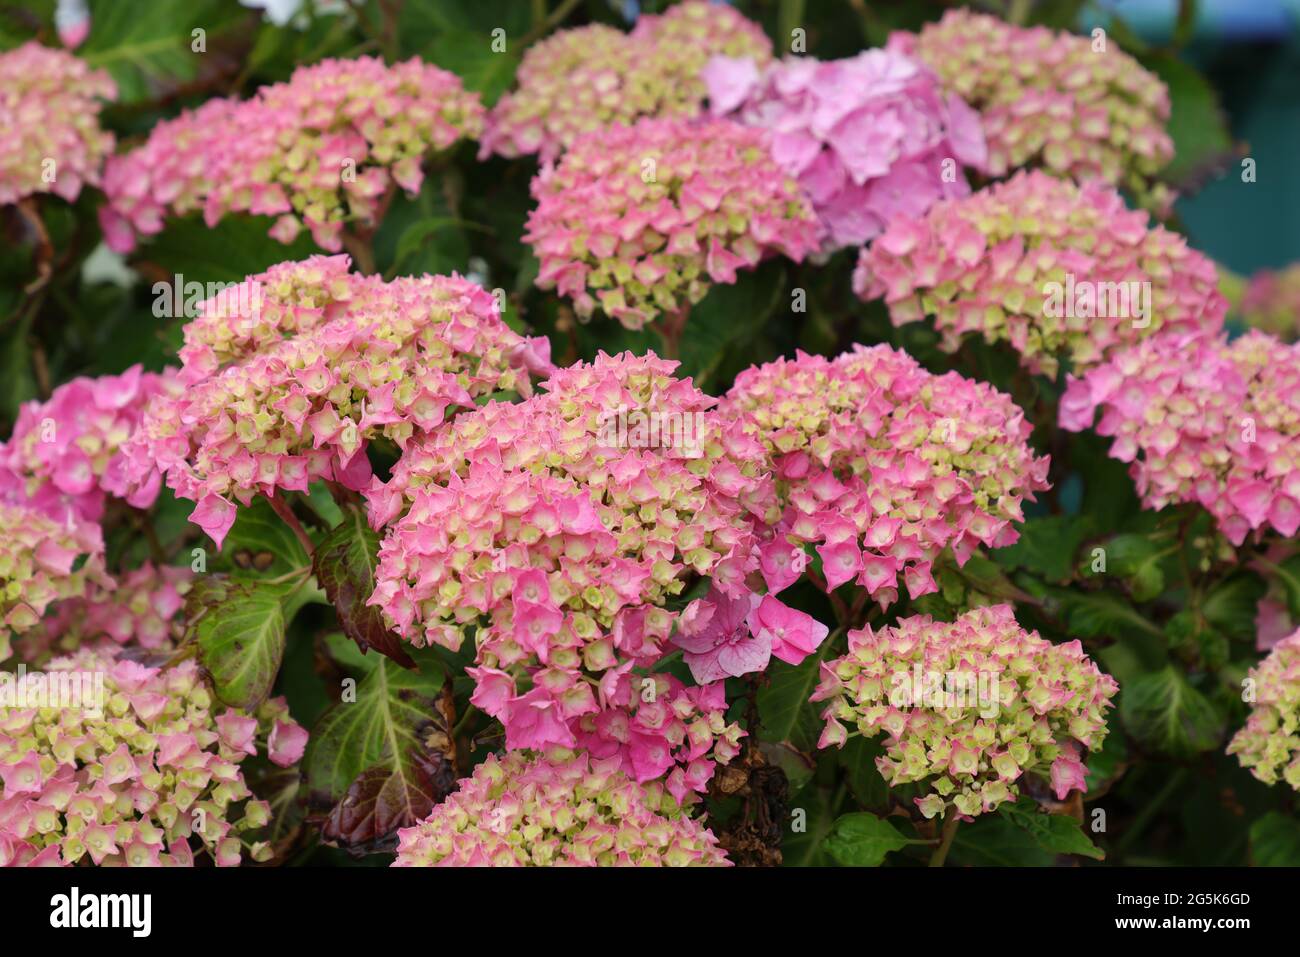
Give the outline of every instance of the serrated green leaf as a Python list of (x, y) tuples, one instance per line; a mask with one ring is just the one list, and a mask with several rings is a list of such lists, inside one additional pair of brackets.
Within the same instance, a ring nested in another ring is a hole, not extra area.
[(1083, 856), (1098, 860), (1104, 859), (1105, 853), (1094, 844), (1083, 831), (1079, 822), (1072, 817), (1041, 812), (1035, 802), (1030, 799), (1011, 804), (1004, 804), (999, 810), (1003, 817), (1029, 834), (1040, 847), (1054, 854), (1070, 854)]
[(1231, 638), (1242, 640), (1253, 640), (1256, 633), (1255, 620), (1259, 601), (1266, 591), (1266, 584), (1252, 573), (1241, 573), (1220, 582), (1209, 592), (1200, 608), (1206, 619)]
[(198, 645), (201, 662), (211, 675), (216, 695), (227, 704), (247, 709), (254, 707), (268, 696), (273, 685), (284, 653), (286, 619), (285, 603), (302, 584), (231, 578), (224, 575), (212, 574), (198, 577), (186, 599), (187, 633)]
[(1169, 548), (1148, 535), (1138, 534), (1121, 534), (1111, 538), (1104, 543), (1107, 557), (1107, 573), (1117, 575), (1125, 580), (1134, 602), (1147, 602), (1157, 597), (1164, 591), (1165, 579), (1160, 562), (1170, 554)]
[(258, 496), (251, 504), (238, 509), (235, 521), (223, 542), (221, 557), (245, 574), (277, 577), (306, 568), (311, 564), (311, 560), (302, 544), (293, 532), (276, 513), (264, 496)]
[(858, 812), (842, 816), (836, 820), (829, 833), (823, 840), (823, 847), (837, 862), (845, 866), (862, 867), (875, 867), (880, 865), (888, 854), (908, 845), (909, 841), (890, 821), (865, 812)]
[(1216, 747), (1222, 737), (1224, 722), (1210, 701), (1190, 684), (1181, 672), (1171, 665), (1160, 671), (1143, 675), (1122, 688), (1120, 710), (1124, 725), (1131, 738), (1146, 748), (1178, 758), (1188, 758)]
[(1250, 852), (1253, 863), (1259, 866), (1274, 867), (1300, 867), (1300, 822), (1293, 817), (1277, 812), (1270, 812), (1254, 822), (1250, 829)]
[(821, 722), (817, 715), (819, 708), (808, 700), (819, 679), (819, 667), (832, 642), (833, 635), (824, 640), (820, 648), (796, 667), (774, 659), (767, 672), (769, 682), (758, 690), (757, 702), (761, 724), (760, 734), (766, 741), (788, 741), (797, 748), (806, 751), (815, 748), (820, 732)]
[(1074, 559), (1080, 547), (1091, 533), (1094, 523), (1089, 515), (1059, 515), (1029, 519), (1019, 527), (1020, 537), (1015, 544), (991, 551), (992, 558), (1005, 568), (1013, 570), (1026, 570), (1053, 583), (1064, 583), (1072, 577), (1074, 572)]

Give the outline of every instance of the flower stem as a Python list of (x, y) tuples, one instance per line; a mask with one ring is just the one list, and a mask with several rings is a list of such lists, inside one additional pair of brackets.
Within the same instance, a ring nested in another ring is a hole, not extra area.
[(949, 810), (942, 828), (940, 843), (931, 856), (929, 863), (929, 867), (942, 867), (951, 848), (960, 819), (955, 808)]

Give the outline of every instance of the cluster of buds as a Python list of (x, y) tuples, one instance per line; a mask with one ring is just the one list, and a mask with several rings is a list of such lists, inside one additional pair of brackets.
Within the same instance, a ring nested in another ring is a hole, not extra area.
[(980, 333), (987, 342), (1009, 342), (1029, 371), (1055, 376), (1061, 359), (1068, 358), (1076, 371), (1093, 366), (1119, 349), (1163, 329), (1220, 329), (1227, 308), (1212, 260), (1188, 247), (1184, 238), (1159, 226), (1149, 228), (1147, 213), (1127, 209), (1118, 192), (1096, 181), (1080, 187), (1033, 170), (960, 199), (936, 203), (923, 218), (895, 220), (861, 256), (854, 278), (855, 291), (866, 300), (883, 296), (896, 326), (933, 316), (944, 349), (955, 352), (966, 333)]
[(217, 866), (237, 866), (245, 857), (260, 862), (272, 857), (268, 842), (248, 840), (270, 820), (269, 804), (252, 798), (241, 765), (261, 749), (275, 766), (290, 767), (302, 757), (308, 734), (289, 717), (283, 699), (270, 699), (254, 714), (216, 706), (196, 664), (190, 660), (165, 670), (87, 650), (52, 661), (45, 672), (26, 674), (5, 691), (14, 701), (0, 708), (0, 865), (193, 865), (195, 852), (206, 852)]
[[(604, 356), (557, 372), (543, 385), (546, 391), (518, 404), (493, 403), (459, 416), (447, 427), (408, 447), (386, 486), (376, 481), (368, 493), (372, 525), (389, 525), (380, 546), (373, 603), (397, 632), (414, 643), (458, 647), (468, 633), (476, 638), (476, 705), (504, 722), (510, 749), (575, 745), (575, 735), (603, 734), (600, 713), (615, 706), (627, 714), (635, 696), (643, 701), (636, 715), (649, 715), (643, 695), (658, 686), (628, 673), (652, 666), (663, 656), (678, 613), (668, 603), (703, 576), (730, 595), (746, 593), (746, 578), (756, 567), (756, 543), (761, 525), (778, 517), (763, 445), (710, 410), (715, 401), (672, 373), (677, 364), (654, 357)], [(646, 753), (627, 755), (637, 777), (671, 758), (685, 763), (692, 788), (706, 781), (705, 766), (692, 766), (714, 740), (713, 757), (729, 759), (736, 735), (723, 724), (721, 703), (670, 687), (655, 695), (655, 720), (647, 723)], [(665, 725), (665, 704), (687, 727)], [(519, 695), (516, 680), (530, 680), (531, 690)]]
[(1263, 332), (1253, 331), (1229, 343), (1224, 337), (1172, 333), (1148, 339), (1077, 378), (1071, 377), (1061, 401), (1060, 422), (1063, 428), (1078, 432), (1092, 425), (1097, 409), (1103, 411), (1095, 431), (1114, 439), (1109, 456), (1128, 463), (1144, 506), (1158, 510), (1171, 503), (1198, 502), (1214, 516), (1223, 534), (1235, 545), (1241, 545), (1252, 531), (1269, 527), (1288, 539), (1300, 528), (1300, 344), (1285, 344)]
[(852, 730), (870, 739), (884, 732), (884, 751), (875, 764), (890, 786), (924, 781), (929, 789), (914, 801), (926, 819), (944, 814), (949, 807), (970, 818), (1017, 798), (1021, 779), (1027, 775), (1048, 779), (1058, 799), (1087, 788), (1080, 749), (1099, 749), (1107, 733), (1104, 714), (1119, 686), (1087, 657), (1078, 641), (1057, 646), (1018, 626), (1010, 606), (1000, 605), (971, 610), (949, 624), (924, 616), (909, 617), (891, 627), (850, 632), (848, 654), (822, 665), (822, 678), (811, 700), (828, 700), (819, 747), (843, 746)]
[(92, 378), (80, 377), (56, 388), (48, 400), (27, 402), (20, 409), (10, 440), (0, 444), (0, 496), (26, 503), (60, 520), (71, 514), (74, 518), (99, 522), (109, 495), (126, 497), (131, 505), (146, 508), (154, 502), (160, 486), (156, 472), (152, 481), (128, 490), (125, 480), (126, 460), (121, 449), (142, 421), (146, 404), (156, 395), (173, 394), (180, 388), (171, 369), (161, 374), (145, 372), (137, 364), (121, 374)]
[(340, 251), (344, 224), (353, 221), (372, 228), (395, 184), (413, 195), (421, 188), (424, 158), (482, 130), (483, 109), (476, 94), (465, 91), (458, 76), (416, 59), (388, 66), (375, 57), (326, 61), (297, 69), (287, 82), (262, 87), (249, 101), (212, 100), (196, 111), (156, 126), (144, 146), (107, 162), (103, 184), (110, 201), (99, 213), (108, 246), (121, 253), (133, 250), (138, 235), (157, 234), (167, 216), (180, 216), (201, 209), (209, 227), (231, 212), (277, 217), (269, 235), (282, 242), (291, 243), (305, 224), (321, 249)]
[(798, 261), (818, 248), (818, 222), (795, 181), (784, 174), (770, 157), (767, 133), (724, 120), (689, 121), (665, 119), (614, 127), (578, 139), (556, 167), (543, 169), (531, 186), (538, 204), (528, 218), (526, 235), (540, 261), (538, 286), (572, 298), (578, 317), (588, 318), (599, 308), (628, 328), (640, 328), (662, 314), (682, 316), (715, 282), (735, 283), (737, 269), (752, 269), (764, 256), (778, 252)]
[(84, 184), (98, 185), (103, 158), (113, 150), (114, 138), (98, 126), (102, 100), (115, 101), (118, 92), (112, 78), (105, 71), (91, 70), (82, 60), (66, 52), (49, 48), (33, 41), (0, 55), (0, 128), (6, 131), (0, 139), (0, 206), (15, 203), (34, 193), (52, 193), (74, 202)]
[(812, 202), (822, 227), (823, 245), (829, 249), (861, 245), (874, 238), (896, 216), (920, 217), (937, 200), (965, 196), (971, 191), (961, 167), (985, 168), (986, 149), (979, 116), (956, 95), (944, 93), (931, 69), (901, 53), (871, 49), (849, 59), (826, 62), (795, 56), (761, 70), (752, 59), (715, 57), (703, 71), (713, 113), (771, 131), (772, 157), (785, 172), (796, 178)]
[(771, 59), (772, 46), (759, 27), (730, 6), (688, 0), (672, 7), (665, 15), (641, 15), (631, 35), (600, 23), (558, 32), (527, 49), (517, 72), (518, 89), (502, 97), (488, 116), (481, 142), (480, 157), (495, 153), (508, 158), (537, 153), (543, 162), (551, 162), (580, 136), (616, 124), (629, 125), (644, 117), (694, 117), (700, 113), (705, 92), (698, 72), (713, 55), (749, 57), (763, 64)]
[[(441, 426), (450, 407), (471, 406), (476, 398), (503, 390), (530, 393), (529, 370), (549, 371), (548, 343), (519, 336), (502, 321), (494, 297), (475, 283), (454, 275), (395, 279), (350, 274), (346, 255), (282, 264), (246, 281), (259, 295), (237, 295), (232, 290), (200, 306), (200, 316), (186, 327), (179, 380), (184, 390), (152, 400), (139, 429), (124, 448), (129, 481), (143, 485), (160, 469), (177, 495), (198, 503), (192, 517), (219, 545), (236, 517), (233, 499), (247, 505), (258, 492), (271, 496), (279, 490), (305, 491), (313, 479), (335, 480), (352, 489), (364, 489), (371, 476), (365, 449), (369, 440), (382, 435), (403, 447), (412, 436)], [(222, 303), (255, 301), (258, 305), (242, 315), (229, 315)]]
[(97, 524), (77, 520), (70, 515), (61, 522), (32, 507), (0, 501), (0, 662), (12, 655), (11, 637), (26, 633), (36, 626), (51, 604), (67, 599), (80, 598), (94, 591), (111, 589), (112, 582), (104, 571), (102, 532)]
[(712, 832), (686, 812), (659, 783), (639, 784), (620, 772), (618, 762), (555, 749), (541, 757), (515, 752), (489, 757), (418, 825), (400, 831), (396, 866), (725, 866), (730, 864)]
[(112, 654), (122, 647), (138, 648), (148, 652), (171, 652), (179, 645), (184, 630), (182, 613), (193, 575), (188, 568), (155, 565), (147, 563), (116, 578), (110, 591), (62, 601), (47, 613), (38, 625), (19, 638), (15, 648), (22, 659), (30, 663), (41, 661), (53, 654), (67, 654), (86, 647)]
[(1103, 38), (1088, 39), (1042, 27), (1019, 28), (992, 16), (961, 9), (948, 11), (939, 22), (926, 25), (919, 34), (897, 33), (890, 37), (889, 48), (911, 55), (931, 66), (945, 86), (980, 112), (989, 149), (988, 166), (994, 177), (1034, 163), (1054, 175), (1085, 181), (1095, 179), (1130, 190), (1144, 205), (1166, 206), (1173, 198), (1166, 187), (1152, 181), (1174, 155), (1173, 141), (1165, 130), (1170, 114), (1169, 90), (1159, 78)]
[(1262, 270), (1251, 277), (1243, 293), (1240, 305), (1240, 311), (1246, 322), (1251, 325), (1290, 341), (1300, 336), (1300, 262), (1279, 270)]
[(1228, 745), (1227, 753), (1238, 757), (1239, 762), (1257, 778), (1270, 786), (1282, 780), (1294, 790), (1300, 791), (1300, 632), (1296, 632), (1276, 644), (1270, 653), (1248, 676), (1255, 686), (1251, 712), (1244, 727), (1236, 733)]
[(784, 512), (773, 539), (761, 546), (761, 570), (770, 592), (777, 593), (800, 579), (809, 561), (803, 545), (815, 541), (827, 590), (853, 580), (884, 606), (897, 599), (900, 572), (912, 598), (937, 590), (931, 565), (946, 547), (960, 564), (980, 545), (1001, 548), (1019, 537), (1012, 523), (1024, 520), (1020, 504), (1047, 487), (1048, 458), (1035, 456), (1027, 443), (1031, 428), (1018, 406), (1006, 394), (953, 372), (934, 376), (907, 354), (883, 345), (859, 347), (832, 360), (804, 353), (741, 372), (720, 411), (761, 439), (771, 453)]

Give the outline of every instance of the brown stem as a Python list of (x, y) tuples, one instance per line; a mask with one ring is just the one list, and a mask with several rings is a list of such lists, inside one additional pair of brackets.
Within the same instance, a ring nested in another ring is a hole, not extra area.
[(929, 862), (929, 867), (942, 867), (951, 848), (960, 819), (956, 808), (950, 808), (942, 829), (940, 843), (933, 853)]
[(291, 529), (310, 557), (314, 552), (314, 543), (304, 529), (289, 505), (285, 500), (277, 496), (267, 496), (268, 501), (275, 512)]
[(689, 313), (689, 306), (684, 306), (676, 312), (664, 314), (654, 325), (663, 342), (663, 358), (678, 359), (680, 354), (680, 341)]
[(372, 275), (376, 273), (375, 260), (369, 237), (361, 235), (345, 227), (342, 233), (341, 240), (344, 249), (350, 255), (357, 270), (361, 273), (367, 275)]
[(16, 204), (17, 210), (36, 235), (36, 257), (37, 277), (25, 287), (24, 291), (29, 295), (39, 290), (48, 283), (52, 275), (54, 251), (51, 239), (33, 197), (29, 196)]

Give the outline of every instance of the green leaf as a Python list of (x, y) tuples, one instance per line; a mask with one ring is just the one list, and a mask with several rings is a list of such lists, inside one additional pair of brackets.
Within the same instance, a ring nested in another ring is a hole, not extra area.
[(284, 245), (266, 234), (273, 222), (272, 218), (257, 216), (227, 216), (214, 227), (205, 226), (201, 216), (194, 215), (168, 222), (162, 232), (144, 244), (138, 254), (139, 258), (155, 264), (170, 278), (179, 275), (188, 283), (239, 282), (280, 262), (304, 259), (319, 252), (305, 230), (292, 244)]
[[(811, 866), (831, 866), (835, 863), (824, 847), (823, 840), (830, 832), (835, 820), (835, 811), (827, 791), (810, 781), (790, 798), (791, 818), (786, 822), (782, 843), (782, 866), (788, 867)], [(797, 824), (802, 830), (794, 830)]]
[(786, 275), (783, 269), (774, 267), (741, 274), (734, 285), (714, 285), (702, 300), (691, 309), (680, 346), (681, 367), (678, 376), (693, 378), (697, 385), (709, 378), (723, 361), (729, 350), (743, 350), (760, 332), (788, 294), (785, 289)]
[(1164, 591), (1165, 577), (1160, 565), (1161, 561), (1170, 554), (1168, 548), (1148, 535), (1138, 534), (1122, 534), (1105, 541), (1108, 573), (1119, 575), (1128, 585), (1133, 600), (1140, 603), (1152, 600)]
[(192, 50), (195, 29), (205, 30), (205, 43), (210, 50), (218, 32), (246, 18), (249, 12), (233, 9), (217, 0), (151, 0), (146, 16), (136, 5), (115, 0), (89, 0), (91, 32), (78, 54), (93, 67), (108, 69), (118, 84), (120, 103), (132, 103), (150, 98), (158, 92), (170, 92), (181, 83), (195, 78), (205, 55)]
[[(313, 729), (304, 762), (308, 806), (318, 812), (329, 812), (336, 822), (331, 836), (343, 842), (362, 844), (384, 840), (387, 835), (373, 830), (408, 825), (428, 814), (436, 800), (438, 754), (446, 749), (447, 728), (437, 699), (444, 682), (443, 672), (430, 658), (422, 657), (420, 671), (407, 670), (384, 657), (355, 685), (355, 701), (342, 700), (327, 711)], [(371, 819), (371, 834), (344, 818), (345, 810), (333, 813), (351, 791), (354, 801), (386, 801), (388, 807)]]
[(1032, 866), (1051, 866), (1055, 855), (1043, 849), (1031, 834), (1000, 815), (981, 815), (972, 823), (963, 823), (958, 826), (948, 858), (948, 865), (1023, 867)]
[(253, 708), (268, 696), (276, 678), (284, 652), (287, 616), (284, 605), (302, 583), (277, 583), (212, 574), (198, 577), (187, 597), (186, 615), (189, 636), (197, 642), (202, 663), (211, 675), (217, 696), (226, 704), (244, 708)]
[(1293, 817), (1274, 811), (1266, 814), (1254, 822), (1250, 829), (1250, 845), (1252, 862), (1258, 866), (1275, 867), (1300, 867), (1300, 822)]
[(818, 715), (819, 707), (808, 700), (818, 681), (820, 665), (832, 644), (833, 635), (824, 640), (817, 652), (808, 656), (798, 667), (774, 659), (767, 672), (769, 682), (758, 690), (757, 702), (761, 724), (761, 738), (772, 741), (788, 741), (798, 749), (808, 751), (816, 747), (822, 723)]
[(1043, 813), (1032, 799), (1023, 799), (1015, 804), (1004, 804), (999, 810), (1003, 817), (1029, 834), (1040, 847), (1054, 854), (1070, 854), (1083, 856), (1098, 860), (1104, 859), (1105, 853), (1094, 844), (1084, 832), (1078, 821), (1066, 815)]
[(1248, 641), (1253, 640), (1256, 633), (1255, 619), (1258, 605), (1266, 590), (1266, 584), (1252, 573), (1241, 573), (1218, 583), (1205, 598), (1201, 610), (1206, 619), (1231, 638)]
[(406, 651), (400, 638), (386, 626), (380, 608), (366, 604), (374, 591), (379, 537), (369, 526), (361, 508), (348, 508), (343, 521), (319, 543), (312, 560), (313, 570), (322, 589), (334, 605), (344, 632), (363, 651), (371, 648), (408, 668), (416, 667)]
[(1161, 636), (1161, 630), (1145, 617), (1126, 600), (1113, 592), (1100, 591), (1096, 592), (1057, 592), (1067, 610), (1068, 631), (1073, 636), (1086, 638), (1136, 634), (1157, 637)]
[(1205, 175), (1231, 157), (1234, 145), (1217, 93), (1208, 81), (1191, 66), (1177, 57), (1166, 53), (1155, 53), (1141, 58), (1141, 62), (1164, 81), (1170, 89), (1171, 113), (1167, 128), (1175, 147), (1174, 158), (1162, 172), (1162, 177), (1178, 185)]
[(839, 864), (856, 867), (875, 867), (880, 865), (889, 853), (907, 846), (910, 842), (892, 823), (873, 814), (860, 812), (844, 815), (836, 820), (830, 832), (823, 841), (824, 848)]
[(493, 39), (490, 32), (481, 32), (457, 30), (442, 34), (434, 40), (428, 49), (428, 58), (459, 76), (468, 90), (480, 93), (485, 104), (491, 106), (513, 83), (521, 53), (516, 44), (507, 43), (505, 52), (493, 51)]
[(1300, 618), (1300, 555), (1296, 555), (1278, 564), (1274, 564), (1263, 559), (1257, 559), (1257, 563), (1268, 571), (1270, 575), (1278, 580), (1282, 586), (1285, 593), (1290, 615), (1293, 619)]
[(1074, 556), (1092, 531), (1093, 521), (1089, 515), (1062, 515), (1033, 518), (1020, 525), (1020, 538), (1015, 544), (991, 551), (992, 558), (1007, 569), (1028, 571), (1054, 583), (1064, 583), (1074, 575)]
[(856, 736), (851, 738), (839, 752), (839, 760), (850, 788), (860, 804), (867, 808), (886, 808), (889, 800), (889, 788), (876, 766), (876, 758), (883, 754), (883, 746), (879, 740)]
[(221, 556), (244, 573), (254, 573), (271, 577), (277, 577), (306, 568), (311, 564), (311, 559), (299, 539), (278, 515), (263, 496), (259, 496), (248, 506), (241, 506), (223, 544)]
[(1148, 749), (1158, 751), (1177, 758), (1188, 758), (1217, 747), (1223, 732), (1223, 720), (1209, 700), (1192, 686), (1178, 669), (1169, 665), (1160, 671), (1143, 675), (1122, 688), (1120, 708), (1124, 726), (1132, 739)]

